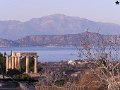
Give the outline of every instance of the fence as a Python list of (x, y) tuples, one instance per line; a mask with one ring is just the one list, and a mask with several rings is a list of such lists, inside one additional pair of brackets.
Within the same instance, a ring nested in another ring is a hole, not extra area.
[(79, 86), (68, 87), (64, 87), (50, 86), (36, 86), (36, 88), (35, 86), (36, 90), (97, 90), (95, 88), (97, 87), (87, 88), (89, 87)]

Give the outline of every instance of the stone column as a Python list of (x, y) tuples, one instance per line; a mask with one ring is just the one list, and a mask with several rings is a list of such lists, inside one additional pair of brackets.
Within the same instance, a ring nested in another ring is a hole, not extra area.
[(9, 58), (6, 54), (6, 73), (8, 71), (9, 67)]
[(13, 55), (12, 57), (12, 69), (16, 68), (15, 67), (15, 59)]
[(37, 73), (38, 69), (37, 66), (38, 60), (37, 55), (34, 59), (34, 73)]
[(20, 57), (18, 57), (17, 60), (17, 66), (18, 64), (17, 68), (20, 69)]
[(15, 67), (17, 70), (17, 57), (15, 57)]
[(26, 56), (26, 73), (29, 73), (29, 58), (30, 57)]
[(12, 67), (12, 61), (10, 57), (9, 62), (9, 69), (13, 68)]

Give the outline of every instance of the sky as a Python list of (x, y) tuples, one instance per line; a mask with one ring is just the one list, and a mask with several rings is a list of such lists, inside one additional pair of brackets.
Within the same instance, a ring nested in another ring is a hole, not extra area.
[(32, 18), (40, 18), (40, 17), (49, 15), (54, 14), (64, 14), (70, 16), (76, 16), (82, 18), (84, 18), (95, 21), (106, 22), (115, 23), (120, 25), (120, 5), (115, 5), (116, 0), (0, 0), (0, 20), (15, 20), (26, 21)]

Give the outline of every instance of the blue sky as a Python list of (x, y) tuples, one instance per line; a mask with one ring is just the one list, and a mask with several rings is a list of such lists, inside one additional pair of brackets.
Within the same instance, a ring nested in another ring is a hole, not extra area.
[(43, 16), (54, 14), (58, 14), (58, 13), (67, 15), (72, 16), (77, 16), (82, 18), (86, 18), (90, 20), (105, 22), (108, 22), (120, 24), (120, 5), (115, 5), (115, 3), (113, 3), (117, 0), (0, 0), (0, 20), (17, 20), (24, 21), (28, 20), (32, 18), (39, 18)]

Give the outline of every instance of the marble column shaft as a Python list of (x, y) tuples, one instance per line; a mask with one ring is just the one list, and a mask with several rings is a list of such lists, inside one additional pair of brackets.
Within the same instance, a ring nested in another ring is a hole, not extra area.
[(17, 55), (15, 58), (15, 67), (17, 70)]
[(13, 68), (12, 67), (12, 61), (10, 57), (9, 62), (9, 69)]
[(37, 73), (37, 68), (38, 58), (36, 56), (34, 59), (34, 73)]
[(29, 73), (29, 58), (30, 57), (26, 56), (26, 73)]
[(17, 60), (17, 66), (18, 64), (17, 68), (20, 69), (20, 57), (18, 57)]
[(9, 58), (6, 54), (6, 73), (8, 71), (9, 67)]
[(15, 67), (15, 59), (13, 55), (12, 57), (12, 69), (16, 68)]

